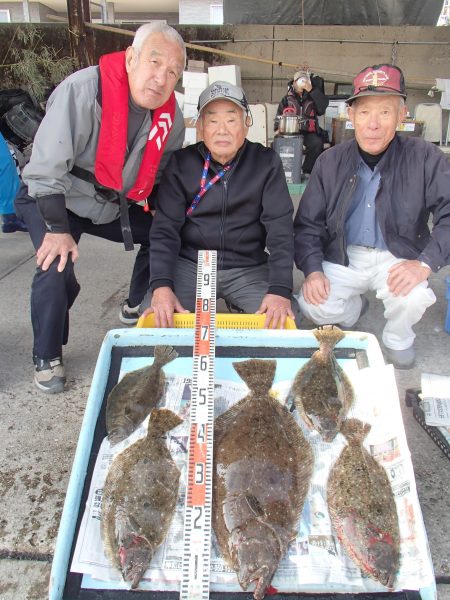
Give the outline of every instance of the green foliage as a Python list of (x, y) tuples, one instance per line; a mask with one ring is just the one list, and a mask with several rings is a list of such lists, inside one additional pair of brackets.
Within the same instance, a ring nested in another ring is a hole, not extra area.
[[(3, 62), (3, 67), (10, 70), (10, 75), (22, 88), (27, 90), (38, 102), (43, 100), (48, 89), (58, 83), (77, 68), (74, 59), (68, 56), (61, 56), (61, 51), (43, 43), (43, 34), (34, 26), (27, 27), (18, 27), (15, 31), (8, 50)], [(10, 64), (5, 64), (7, 56)]]

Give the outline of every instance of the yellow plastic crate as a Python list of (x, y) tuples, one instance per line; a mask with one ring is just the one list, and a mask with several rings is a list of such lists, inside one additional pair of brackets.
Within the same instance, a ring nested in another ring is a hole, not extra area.
[[(262, 329), (264, 326), (265, 318), (265, 314), (246, 314), (218, 313), (216, 316), (216, 328), (231, 329)], [(190, 313), (186, 314), (174, 313), (174, 324), (175, 328), (195, 328), (195, 313)], [(154, 313), (140, 317), (136, 326), (138, 328), (154, 328)], [(284, 329), (296, 329), (295, 321), (291, 318), (287, 316)]]

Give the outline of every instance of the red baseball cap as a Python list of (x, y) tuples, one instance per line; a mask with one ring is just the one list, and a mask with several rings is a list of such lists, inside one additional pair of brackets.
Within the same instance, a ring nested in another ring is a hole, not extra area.
[(406, 99), (406, 89), (403, 74), (400, 68), (393, 65), (385, 64), (380, 64), (367, 67), (360, 71), (354, 79), (352, 94), (345, 102), (350, 105), (356, 98), (363, 96), (374, 96), (393, 95), (400, 96)]

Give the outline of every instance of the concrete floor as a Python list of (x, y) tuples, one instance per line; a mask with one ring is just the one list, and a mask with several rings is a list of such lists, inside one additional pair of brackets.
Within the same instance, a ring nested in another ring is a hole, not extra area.
[[(0, 519), (0, 600), (42, 600), (46, 599), (50, 566), (67, 484), (91, 380), (100, 346), (106, 331), (120, 326), (117, 313), (120, 302), (126, 296), (129, 276), (134, 258), (132, 253), (125, 253), (121, 246), (86, 236), (81, 241), (77, 275), (82, 287), (80, 295), (71, 313), (71, 337), (64, 356), (67, 368), (68, 392), (54, 396), (47, 396), (36, 389), (32, 382), (31, 344), (32, 338), (29, 317), (29, 289), (35, 266), (32, 247), (27, 234), (0, 234), (0, 408), (0, 502), (2, 507)], [(438, 585), (439, 599), (450, 600), (450, 543), (448, 527), (450, 510), (448, 490), (450, 462), (417, 423), (403, 401), (406, 387), (420, 386), (420, 376), (423, 371), (450, 375), (450, 336), (443, 328), (447, 305), (445, 298), (445, 275), (450, 274), (450, 269), (446, 268), (430, 279), (439, 302), (430, 308), (417, 328), (418, 365), (411, 371), (396, 372), (405, 426), (416, 475), (417, 485), (437, 580), (448, 582)], [(383, 325), (382, 307), (370, 294), (370, 311), (359, 321), (358, 329), (379, 335)], [(297, 287), (301, 277), (297, 273)]]

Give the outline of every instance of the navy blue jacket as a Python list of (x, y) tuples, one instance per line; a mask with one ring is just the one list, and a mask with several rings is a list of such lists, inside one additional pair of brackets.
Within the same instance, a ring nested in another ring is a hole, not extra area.
[[(406, 259), (416, 259), (426, 262), (435, 272), (450, 262), (450, 162), (439, 148), (421, 138), (396, 135), (378, 165), (381, 177), (376, 199), (376, 215), (388, 249), (396, 257)], [(326, 151), (318, 158), (306, 189), (301, 199), (294, 222), (295, 236), (295, 261), (297, 266), (306, 276), (315, 271), (322, 271), (322, 260), (347, 266), (349, 262), (346, 250), (345, 221), (357, 180), (357, 171), (360, 158), (357, 144), (354, 139), (337, 145)], [(428, 224), (432, 214), (432, 233)]]

